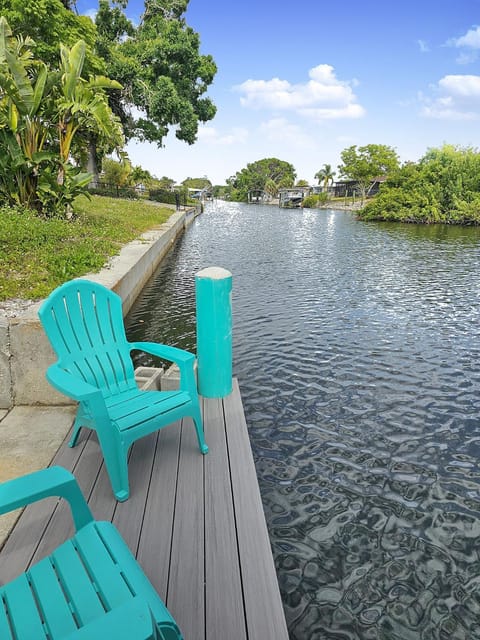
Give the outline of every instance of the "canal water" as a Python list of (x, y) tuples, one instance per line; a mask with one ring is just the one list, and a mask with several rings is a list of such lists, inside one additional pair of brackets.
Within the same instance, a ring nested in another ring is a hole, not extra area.
[(127, 318), (129, 339), (156, 340), (195, 350), (194, 273), (213, 264), (233, 272), (234, 370), (240, 385), (290, 636), (293, 640), (402, 640), (419, 639), (480, 640), (480, 229), (359, 222), (351, 213), (331, 210), (286, 210), (268, 206), (218, 202), (209, 204), (158, 270)]

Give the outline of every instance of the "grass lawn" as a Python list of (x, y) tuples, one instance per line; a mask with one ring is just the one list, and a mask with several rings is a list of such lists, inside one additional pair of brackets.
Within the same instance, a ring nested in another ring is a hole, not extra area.
[(30, 212), (22, 212), (0, 208), (0, 301), (16, 298), (25, 299), (40, 299), (45, 297), (58, 285), (69, 279), (100, 270), (112, 256), (117, 255), (123, 245), (136, 238), (145, 231), (163, 223), (174, 213), (174, 209), (140, 200), (123, 200), (100, 196), (92, 196), (91, 201), (82, 195), (76, 200), (74, 208), (76, 215), (71, 221), (54, 219), (42, 219)]

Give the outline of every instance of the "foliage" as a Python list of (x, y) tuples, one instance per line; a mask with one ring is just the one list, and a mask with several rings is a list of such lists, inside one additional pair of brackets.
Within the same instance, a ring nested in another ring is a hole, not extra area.
[(147, 170), (142, 168), (142, 167), (138, 165), (131, 167), (131, 172), (129, 177), (131, 184), (136, 185), (142, 184), (147, 187), (154, 186), (152, 185), (159, 186), (159, 181)]
[(276, 197), (278, 194), (278, 189), (277, 185), (273, 179), (269, 178), (265, 181), (264, 190), (272, 197)]
[(298, 179), (295, 186), (300, 187), (308, 187), (309, 185), (308, 181), (303, 179), (300, 179), (299, 181)]
[(243, 169), (227, 180), (231, 188), (231, 199), (237, 201), (248, 201), (248, 192), (254, 190), (265, 190), (267, 183), (272, 189), (271, 182), (275, 183), (276, 189), (284, 187), (288, 188), (294, 185), (296, 176), (295, 168), (290, 163), (274, 158), (266, 158), (249, 164)]
[(68, 9), (61, 0), (0, 0), (0, 15), (5, 17), (14, 33), (21, 34), (24, 38), (31, 37), (35, 43), (35, 57), (53, 68), (57, 63), (60, 43), (70, 48), (79, 40), (83, 40), (87, 44), (84, 69), (87, 74), (99, 74), (104, 73), (106, 69), (104, 61), (94, 54), (94, 47), (96, 39), (96, 29), (90, 18), (86, 16), (81, 16)]
[(128, 159), (124, 158), (120, 161), (116, 161), (113, 159), (108, 157), (103, 159), (102, 168), (102, 181), (108, 185), (123, 186), (130, 185), (132, 182), (131, 178), (132, 174), (132, 168)]
[(230, 199), (231, 187), (228, 185), (214, 185), (212, 191), (212, 193), (213, 197), (228, 200)]
[(179, 205), (193, 204), (197, 204), (197, 201), (189, 199), (189, 195), (188, 188), (182, 187), (174, 190), (161, 188), (159, 189), (151, 189), (149, 192), (149, 199), (153, 200), (157, 202)]
[(212, 101), (204, 96), (218, 69), (211, 55), (200, 55), (200, 37), (187, 23), (184, 16), (189, 0), (147, 0), (140, 24), (136, 28), (122, 13), (118, 5), (125, 6), (126, 2), (111, 3), (107, 0), (100, 0), (96, 19), (97, 35), (97, 50), (107, 65), (109, 75), (119, 81), (124, 88), (121, 96), (113, 96), (111, 103), (113, 109), (121, 119), (127, 139), (134, 137), (154, 142), (160, 146), (170, 127), (175, 124), (175, 136), (192, 145), (196, 140), (199, 122), (207, 122), (214, 117), (216, 109)]
[(108, 107), (104, 89), (117, 87), (117, 84), (102, 76), (91, 77), (88, 81), (81, 77), (87, 45), (81, 40), (70, 49), (61, 45), (59, 70), (50, 70), (45, 63), (34, 59), (31, 51), (33, 44), (30, 39), (14, 39), (6, 18), (0, 17), (0, 194), (6, 203), (24, 205), (46, 215), (63, 215), (68, 212), (75, 196), (84, 191), (90, 179), (89, 175), (72, 166), (69, 162), (76, 135), (80, 128), (84, 131), (94, 131), (105, 139), (121, 143), (121, 128)]
[(158, 179), (154, 179), (155, 187), (168, 190), (172, 190), (174, 186), (176, 183), (176, 181), (166, 176), (161, 177), (163, 178)]
[(375, 219), (430, 223), (440, 222), (454, 224), (480, 224), (480, 153), (473, 149), (445, 145), (440, 148), (430, 149), (418, 163), (408, 163), (392, 174), (382, 186), (379, 195), (358, 214), (363, 219)]
[(354, 145), (342, 151), (341, 156), (343, 164), (338, 167), (340, 174), (346, 178), (355, 181), (359, 186), (362, 198), (362, 203), (364, 202), (367, 190), (372, 180), (376, 178), (390, 173), (398, 168), (399, 164), (398, 156), (394, 149), (386, 145), (370, 144), (358, 148)]
[(201, 178), (191, 178), (189, 177), (182, 181), (182, 186), (183, 184), (186, 188), (199, 189), (206, 189), (204, 188), (211, 189), (212, 185), (209, 179), (205, 177)]
[(42, 219), (33, 212), (20, 207), (14, 208), (0, 208), (0, 300), (18, 297), (35, 299), (45, 297), (55, 287), (68, 279), (100, 270), (110, 257), (118, 253), (123, 244), (136, 238), (143, 232), (166, 221), (174, 210), (140, 202), (125, 201), (96, 196), (89, 200), (81, 195), (74, 203), (76, 218), (70, 221), (56, 218)]
[(318, 180), (318, 184), (323, 183), (323, 187), (324, 191), (328, 191), (327, 190), (329, 183), (333, 181), (335, 175), (335, 171), (332, 168), (330, 164), (324, 164), (322, 169), (321, 169), (315, 174), (314, 178)]
[(329, 195), (325, 192), (321, 192), (323, 193), (309, 195), (304, 198), (302, 205), (305, 208), (318, 208), (322, 206), (329, 200)]

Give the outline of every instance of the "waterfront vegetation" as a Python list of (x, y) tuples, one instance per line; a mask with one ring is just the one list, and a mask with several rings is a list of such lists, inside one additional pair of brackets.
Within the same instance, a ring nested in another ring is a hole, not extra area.
[(438, 149), (430, 149), (418, 163), (406, 163), (388, 176), (379, 193), (359, 214), (360, 218), (366, 220), (383, 220), (424, 223), (470, 224), (480, 224), (480, 153), (474, 149), (445, 145)]
[(101, 163), (113, 151), (123, 159), (125, 142), (133, 138), (155, 142), (160, 146), (170, 127), (175, 125), (175, 137), (190, 144), (196, 141), (199, 123), (213, 119), (216, 109), (211, 100), (204, 96), (216, 73), (216, 66), (211, 55), (201, 55), (199, 35), (188, 26), (184, 17), (189, 0), (145, 0), (145, 10), (137, 27), (125, 16), (126, 2), (111, 3), (101, 0), (94, 20), (77, 14), (74, 1), (32, 0), (25, 6), (24, 0), (5, 0), (0, 6), (0, 204), (25, 207), (34, 210), (42, 217), (69, 217), (75, 197), (86, 190), (87, 185), (98, 182)]
[(123, 200), (98, 196), (88, 199), (81, 195), (74, 202), (75, 217), (71, 220), (55, 218), (45, 219), (26, 209), (5, 207), (0, 208), (0, 302), (12, 298), (37, 299), (45, 297), (53, 288), (69, 279), (100, 270), (109, 259), (118, 253), (124, 244), (136, 238), (143, 232), (161, 224), (169, 218), (175, 209), (160, 206), (141, 200)]

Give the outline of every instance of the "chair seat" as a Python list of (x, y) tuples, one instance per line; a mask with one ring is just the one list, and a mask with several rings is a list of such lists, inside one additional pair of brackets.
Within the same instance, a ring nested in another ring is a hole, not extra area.
[[(112, 523), (94, 521), (81, 529), (75, 536), (56, 549), (52, 555), (44, 559), (16, 579), (0, 589), (0, 639), (5, 640), (53, 640), (74, 637), (76, 632), (101, 621), (112, 611), (111, 621), (115, 620), (114, 612), (120, 607), (132, 607), (132, 601), (137, 597), (148, 606), (151, 616), (165, 640), (178, 640), (181, 636), (171, 615), (161, 601)], [(95, 634), (81, 633), (79, 637), (99, 637)]]
[(134, 389), (104, 399), (110, 419), (117, 424), (120, 431), (124, 431), (137, 428), (155, 419), (159, 419), (163, 415), (180, 408), (191, 402), (191, 397), (189, 393), (182, 391), (145, 391)]

